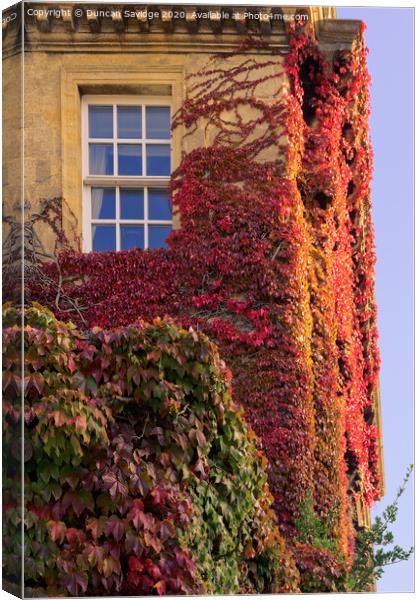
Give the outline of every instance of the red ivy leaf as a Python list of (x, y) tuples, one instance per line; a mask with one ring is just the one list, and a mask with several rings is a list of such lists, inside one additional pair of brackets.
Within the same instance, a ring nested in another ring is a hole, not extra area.
[(125, 530), (125, 522), (117, 517), (116, 515), (112, 515), (108, 520), (105, 525), (104, 530), (105, 534), (108, 536), (112, 535), (117, 542), (121, 540), (124, 534)]
[(109, 492), (112, 498), (115, 499), (117, 495), (126, 496), (128, 492), (127, 485), (123, 482), (118, 479), (116, 474), (112, 472), (103, 475), (103, 479), (106, 488)]
[(79, 415), (75, 417), (75, 421), (76, 431), (82, 431), (82, 432), (86, 431), (87, 425), (87, 420), (86, 415)]
[(145, 531), (144, 534), (144, 540), (146, 545), (152, 548), (157, 553), (161, 552), (162, 548), (162, 546), (158, 538), (151, 534), (147, 531)]
[(73, 491), (67, 491), (63, 497), (62, 502), (62, 509), (65, 511), (71, 506), (76, 516), (80, 516), (83, 511), (85, 507), (85, 504), (77, 493)]
[(129, 568), (132, 571), (139, 573), (143, 572), (144, 568), (144, 564), (138, 558), (134, 556), (130, 556), (128, 560)]
[(60, 544), (64, 541), (65, 533), (66, 535), (67, 528), (64, 522), (60, 521), (48, 521), (48, 527), (49, 531), (52, 541)]
[(162, 595), (166, 594), (166, 585), (164, 580), (159, 580), (154, 586), (158, 594), (158, 595)]
[(72, 596), (79, 596), (79, 589), (84, 593), (86, 592), (88, 583), (87, 577), (83, 574), (79, 573), (73, 573), (66, 578), (65, 583), (67, 589)]
[(101, 519), (97, 519), (93, 518), (86, 521), (86, 529), (92, 533), (92, 537), (96, 540), (97, 539), (101, 536), (104, 530), (105, 521), (103, 517), (99, 518)]

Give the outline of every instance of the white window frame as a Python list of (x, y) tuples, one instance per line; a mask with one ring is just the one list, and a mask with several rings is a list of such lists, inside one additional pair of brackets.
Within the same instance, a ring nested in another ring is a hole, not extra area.
[[(82, 96), (81, 105), (82, 127), (82, 196), (83, 200), (82, 215), (82, 247), (84, 252), (92, 252), (92, 224), (116, 225), (116, 251), (120, 251), (121, 232), (120, 225), (143, 225), (145, 249), (149, 247), (149, 225), (170, 225), (173, 229), (173, 220), (157, 220), (148, 218), (148, 190), (153, 188), (158, 189), (168, 189), (171, 176), (134, 176), (116, 175), (118, 164), (118, 143), (140, 143), (142, 147), (142, 172), (145, 173), (146, 156), (145, 147), (146, 143), (157, 144), (168, 144), (170, 148), (171, 171), (173, 163), (173, 135), (168, 139), (154, 139), (146, 138), (146, 115), (145, 106), (164, 106), (170, 108), (170, 117), (172, 121), (173, 108), (170, 97), (162, 96), (128, 95), (97, 95), (90, 94)], [(142, 106), (142, 140), (118, 138), (117, 123), (117, 111), (113, 109), (113, 138), (94, 139), (95, 143), (113, 143), (114, 175), (89, 175), (89, 142), (94, 141), (89, 138), (89, 128), (88, 113), (90, 105), (117, 105)], [(91, 191), (93, 187), (111, 188), (115, 189), (116, 197), (116, 219), (92, 219), (91, 202)], [(140, 220), (134, 219), (120, 219), (120, 188), (140, 188), (144, 189), (144, 218)]]

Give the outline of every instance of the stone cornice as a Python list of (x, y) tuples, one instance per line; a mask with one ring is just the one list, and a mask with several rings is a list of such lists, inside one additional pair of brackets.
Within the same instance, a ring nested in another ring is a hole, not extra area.
[(236, 48), (240, 38), (250, 33), (260, 34), (273, 45), (287, 48), (288, 42), (285, 30), (285, 21), (295, 18), (296, 14), (315, 25), (319, 20), (335, 18), (335, 9), (331, 7), (299, 7), (287, 6), (254, 7), (236, 6), (153, 5), (116, 3), (106, 4), (55, 2), (25, 2), (22, 9), (22, 3), (3, 11), (3, 56), (19, 50), (23, 19), (24, 29), (25, 51), (78, 52), (94, 51), (103, 52), (211, 52)]
[(316, 36), (321, 46), (324, 51), (333, 51), (339, 49), (346, 49), (351, 50), (355, 44), (358, 44), (362, 39), (362, 22), (359, 20), (333, 19), (324, 19), (316, 22), (315, 27)]

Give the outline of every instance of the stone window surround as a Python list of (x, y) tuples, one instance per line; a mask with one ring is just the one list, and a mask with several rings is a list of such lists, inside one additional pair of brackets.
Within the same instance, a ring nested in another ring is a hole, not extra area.
[[(82, 114), (82, 94), (115, 95), (119, 93), (138, 95), (152, 89), (155, 96), (157, 91), (161, 92), (163, 97), (170, 98), (173, 114), (180, 108), (183, 98), (184, 67), (181, 62), (167, 66), (148, 57), (147, 64), (140, 67), (129, 65), (105, 65), (93, 64), (80, 67), (63, 67), (61, 78), (61, 121), (62, 143), (61, 147), (62, 179), (62, 195), (65, 201), (63, 208), (63, 226), (71, 222), (70, 214), (65, 214), (68, 209), (79, 215), (83, 215)], [(172, 171), (180, 164), (181, 154), (182, 130), (179, 128), (172, 133)], [(179, 216), (174, 211), (173, 220), (174, 229), (179, 227)], [(78, 223), (78, 235), (82, 236), (82, 223)]]
[[(142, 159), (144, 164), (146, 159), (144, 148), (147, 141), (145, 126), (146, 120), (145, 107), (165, 105), (172, 111), (171, 96), (166, 95), (156, 96), (144, 95), (140, 93), (128, 95), (109, 95), (83, 94), (82, 101), (83, 179), (83, 213), (82, 218), (83, 226), (82, 245), (83, 251), (88, 252), (92, 250), (93, 243), (92, 236), (92, 224), (114, 224), (116, 228), (117, 251), (121, 248), (120, 229), (123, 224), (136, 225), (144, 225), (145, 247), (149, 247), (149, 226), (155, 224), (172, 226), (172, 220), (152, 221), (146, 212), (141, 220), (135, 219), (123, 220), (119, 214), (119, 198), (121, 188), (144, 188), (147, 197), (150, 189), (168, 188), (171, 176), (148, 177), (145, 170), (141, 176), (120, 176), (115, 171), (113, 175), (93, 176), (89, 173), (89, 153), (88, 114), (89, 106), (97, 104), (108, 104), (114, 108), (119, 105), (129, 106), (142, 105), (142, 140), (143, 152)], [(113, 220), (93, 220), (91, 213), (91, 191), (92, 187), (113, 187), (116, 191), (116, 214)], [(114, 147), (118, 142), (118, 133), (116, 129), (116, 113), (114, 109), (113, 114), (114, 127), (113, 140)], [(170, 139), (162, 139), (159, 143), (170, 143), (172, 155), (172, 134)], [(118, 158), (114, 148), (114, 167)]]

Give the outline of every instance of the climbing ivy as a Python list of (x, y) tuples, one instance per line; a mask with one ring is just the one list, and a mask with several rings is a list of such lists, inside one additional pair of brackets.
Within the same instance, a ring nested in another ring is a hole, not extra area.
[(381, 515), (376, 516), (372, 525), (358, 532), (356, 542), (356, 551), (349, 577), (349, 590), (354, 591), (362, 591), (375, 585), (376, 581), (382, 577), (385, 567), (408, 560), (414, 551), (413, 546), (407, 550), (398, 545), (392, 546), (395, 537), (389, 527), (396, 522), (398, 511), (398, 505), (399, 499), (405, 490), (414, 466), (410, 465), (407, 471), (402, 484), (399, 488), (393, 502), (385, 508)]
[[(25, 583), (27, 595), (68, 595), (232, 593), (286, 592), (298, 590), (298, 573), (274, 520), (263, 455), (256, 447), (254, 436), (231, 400), (230, 376), (215, 347), (204, 335), (178, 328), (169, 319), (112, 330), (96, 328), (82, 334), (70, 324), (57, 321), (51, 312), (36, 304), (25, 310), (23, 332), (25, 355), (25, 458)], [(21, 381), (18, 374), (21, 336), (18, 311), (9, 305), (4, 306), (3, 379), (4, 404), (3, 421), (4, 449), (4, 578), (17, 587), (15, 547), (20, 530), (20, 506), (16, 505), (14, 489), (20, 485), (20, 471), (13, 468), (19, 458), (15, 451), (16, 426), (20, 418)]]
[[(259, 437), (256, 443), (268, 458), (267, 473), (279, 527), (289, 544), (293, 544), (302, 503), (310, 493), (316, 517), (326, 524), (333, 509), (331, 535), (350, 565), (354, 554), (356, 534), (352, 520), (352, 505), (359, 501), (367, 508), (380, 496), (378, 433), (374, 418), (374, 401), (378, 386), (379, 359), (374, 291), (375, 257), (370, 195), (372, 155), (369, 139), (369, 78), (362, 32), (351, 50), (340, 49), (329, 60), (322, 54), (311, 26), (291, 21), (288, 26), (290, 52), (286, 56), (253, 36), (234, 53), (217, 55), (188, 79), (185, 102), (174, 118), (173, 128), (182, 127), (186, 138), (203, 129), (205, 143), (186, 152), (171, 179), (171, 197), (182, 227), (168, 237), (168, 249), (84, 254), (66, 249), (58, 256), (58, 264), (43, 265), (47, 279), (27, 281), (27, 296), (54, 308), (62, 320), (74, 319), (79, 326), (100, 327), (126, 326), (140, 318), (149, 320), (169, 314), (178, 325), (202, 331), (216, 343), (233, 376), (232, 396), (244, 409), (245, 419)], [(310, 577), (312, 560), (319, 561), (320, 549), (306, 543), (298, 567)], [(314, 589), (336, 587), (337, 568), (331, 565), (324, 581), (308, 583)], [(259, 85), (277, 89), (270, 98), (258, 94)], [(66, 305), (57, 306), (57, 280)], [(70, 309), (71, 305), (83, 308), (83, 315)]]
[[(408, 560), (414, 551), (413, 546), (407, 550), (398, 545), (392, 546), (395, 537), (389, 527), (396, 522), (398, 513), (398, 502), (406, 487), (413, 469), (411, 464), (393, 502), (385, 508), (382, 514), (376, 517), (372, 525), (361, 528), (357, 533), (355, 551), (351, 565), (346, 564), (345, 557), (332, 533), (335, 519), (334, 508), (327, 516), (327, 520), (322, 520), (315, 514), (313, 501), (308, 493), (300, 508), (300, 514), (295, 524), (298, 535), (295, 539), (294, 556), (301, 573), (300, 591), (332, 591), (361, 592), (374, 589), (377, 581), (384, 573), (385, 568), (399, 562)], [(317, 554), (310, 550), (308, 546), (317, 549)], [(314, 568), (318, 572), (314, 577)], [(314, 561), (314, 556), (319, 559)]]

